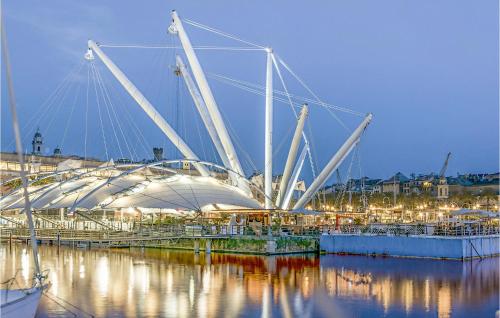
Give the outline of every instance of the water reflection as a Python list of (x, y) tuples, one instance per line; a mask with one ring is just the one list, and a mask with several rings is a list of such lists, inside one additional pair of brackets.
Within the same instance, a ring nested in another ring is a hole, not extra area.
[[(353, 256), (278, 256), (272, 257), (223, 254), (195, 255), (191, 252), (166, 251), (157, 249), (87, 250), (41, 246), (40, 251), (43, 267), (50, 269), (51, 288), (49, 294), (52, 299), (45, 297), (39, 312), (40, 316), (68, 315), (68, 309), (83, 316), (85, 312), (101, 317), (113, 316), (120, 317), (237, 317), (289, 317), (416, 316), (493, 316), (498, 308), (499, 258), (468, 262), (359, 257)], [(33, 265), (28, 246), (22, 245), (0, 245), (0, 252), (2, 267), (2, 281), (12, 276), (16, 269), (22, 269), (18, 279), (20, 283), (28, 283)], [(60, 307), (65, 299), (74, 306)]]

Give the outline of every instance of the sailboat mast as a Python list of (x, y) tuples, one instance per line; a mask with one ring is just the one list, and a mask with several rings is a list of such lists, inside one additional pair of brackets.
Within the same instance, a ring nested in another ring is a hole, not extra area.
[(35, 276), (40, 282), (42, 278), (38, 256), (38, 246), (35, 233), (31, 208), (31, 204), (29, 199), (27, 174), (26, 174), (19, 124), (17, 114), (15, 97), (13, 84), (12, 81), (12, 75), (10, 66), (10, 62), (7, 45), (7, 40), (4, 26), (2, 20), (2, 25), (1, 36), (3, 56), (6, 69), (6, 74), (8, 90), (10, 111), (11, 111), (12, 121), (15, 138), (16, 150), (20, 164), (20, 175), (22, 182), (25, 205), (25, 212), (30, 232), (30, 237), (33, 254), (35, 269)]

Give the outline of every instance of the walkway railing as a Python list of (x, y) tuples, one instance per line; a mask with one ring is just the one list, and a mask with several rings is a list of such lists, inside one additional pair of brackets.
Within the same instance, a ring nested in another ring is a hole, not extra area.
[[(163, 225), (145, 226), (133, 231), (101, 230), (55, 229), (50, 228), (34, 230), (38, 239), (45, 240), (98, 241), (143, 240), (152, 240), (174, 238), (220, 237), (249, 236), (261, 237), (266, 236), (278, 237), (283, 236), (297, 236), (318, 237), (323, 234), (338, 235), (376, 235), (399, 236), (419, 235), (432, 236), (466, 236), (499, 235), (500, 231), (499, 227), (488, 224), (475, 223), (456, 226), (452, 226), (448, 224), (436, 225), (412, 224), (396, 224), (342, 225), (338, 227), (333, 225), (311, 226), (296, 226), (292, 225), (274, 226), (254, 226), (202, 225), (198, 224), (182, 225)], [(29, 233), (28, 228), (20, 228), (0, 227), (0, 235), (3, 239), (14, 238), (29, 239)]]
[[(90, 241), (109, 241), (132, 240), (153, 240), (173, 238), (222, 237), (247, 236), (310, 236), (314, 236), (318, 237), (321, 230), (317, 227), (287, 226), (289, 227), (272, 227), (266, 226), (257, 228), (249, 226), (244, 226), (236, 225), (232, 226), (224, 225), (201, 225), (193, 224), (191, 225), (165, 225), (159, 226), (143, 227), (135, 231), (97, 230), (54, 229), (50, 228), (46, 229), (35, 229), (36, 236), (40, 240), (53, 240)], [(14, 228), (2, 227), (0, 230), (0, 236), (4, 239), (15, 238), (28, 239), (30, 235), (27, 228)]]
[(475, 223), (473, 224), (469, 224), (454, 226), (447, 224), (436, 225), (418, 224), (381, 224), (359, 225), (342, 225), (338, 228), (334, 226), (323, 226), (321, 232), (322, 234), (371, 235), (383, 235), (404, 236), (415, 235), (438, 236), (472, 236), (495, 235), (500, 235), (500, 227), (488, 224)]

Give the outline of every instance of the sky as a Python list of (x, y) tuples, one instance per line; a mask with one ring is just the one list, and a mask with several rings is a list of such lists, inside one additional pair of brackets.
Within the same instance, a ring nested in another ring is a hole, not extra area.
[[(32, 1), (2, 1), (24, 144), (29, 151), (34, 131), (39, 128), (44, 137), (46, 155), (58, 145), (64, 153), (104, 158), (152, 158), (152, 146), (164, 147), (166, 158), (180, 158), (178, 151), (124, 91), (100, 61), (87, 62), (83, 58), (89, 38), (103, 44), (178, 45), (178, 38), (167, 33), (171, 10), (176, 9), (180, 16), (236, 35), (241, 38), (273, 49), (322, 101), (364, 114), (373, 113), (373, 121), (365, 132), (356, 155), (345, 159), (340, 172), (344, 175), (386, 178), (398, 170), (406, 174), (439, 172), (448, 151), (453, 153), (446, 174), (497, 172), (499, 163), (499, 62), (498, 1), (441, 0), (401, 1), (397, 0), (317, 1), (103, 1), (34, 0)], [(175, 54), (183, 54), (179, 49), (148, 49), (103, 48), (201, 158), (220, 162), (201, 124), (185, 85), (172, 72)], [(264, 154), (264, 97), (219, 82), (209, 75), (209, 82), (225, 119), (246, 173), (262, 170)], [(311, 137), (314, 169), (320, 170), (363, 118), (336, 111), (335, 118), (323, 107), (311, 104), (307, 130)], [(205, 71), (261, 85), (265, 84), (265, 53), (258, 51), (220, 51), (198, 50), (197, 54)], [(286, 103), (274, 102), (274, 170), (277, 175), (283, 168), (295, 123), (291, 109)], [(193, 44), (238, 47), (246, 45), (185, 25)], [(2, 80), (1, 151), (12, 151), (14, 147), (5, 86)], [(283, 79), (291, 94), (313, 98), (293, 77), (282, 68)], [(274, 89), (283, 90), (275, 71)], [(106, 88), (110, 91), (109, 104), (105, 100)], [(305, 171), (304, 178), (311, 179), (312, 171)]]

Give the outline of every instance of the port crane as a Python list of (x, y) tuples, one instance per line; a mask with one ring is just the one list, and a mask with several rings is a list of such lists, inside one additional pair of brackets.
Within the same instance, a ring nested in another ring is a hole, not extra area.
[(451, 156), (451, 152), (448, 152), (448, 153), (439, 174), (439, 178), (440, 180), (444, 178), (445, 178), (445, 174), (448, 166), (449, 160)]

